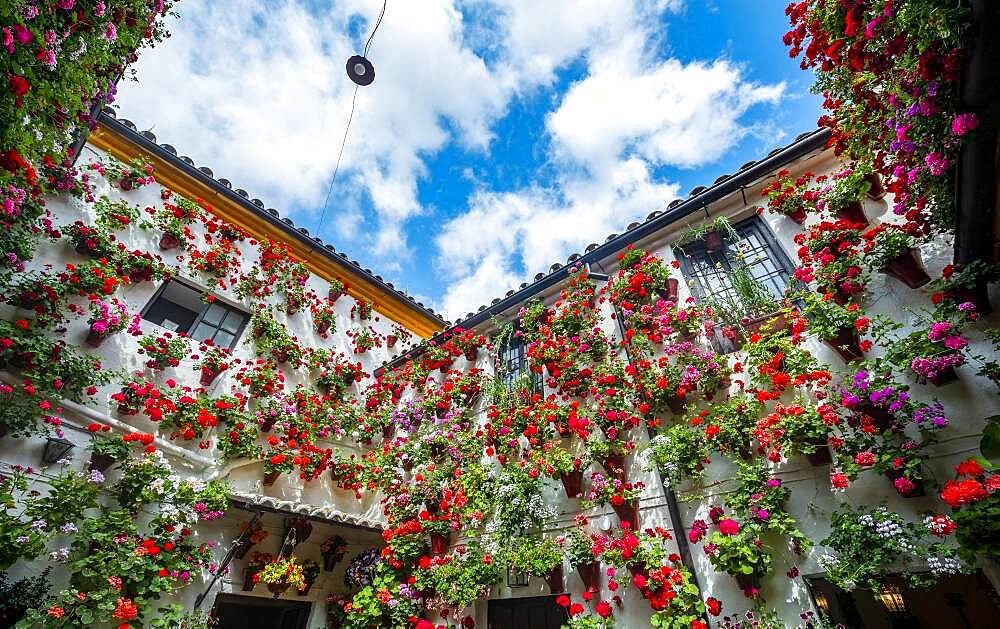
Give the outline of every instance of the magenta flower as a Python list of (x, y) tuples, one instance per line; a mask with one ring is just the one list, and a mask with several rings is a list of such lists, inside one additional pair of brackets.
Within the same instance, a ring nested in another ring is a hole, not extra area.
[(973, 113), (960, 113), (953, 121), (951, 127), (954, 136), (961, 137), (978, 127), (979, 123), (978, 117)]
[(724, 535), (730, 536), (738, 534), (739, 530), (739, 523), (731, 518), (726, 518), (721, 520), (718, 524), (720, 532)]

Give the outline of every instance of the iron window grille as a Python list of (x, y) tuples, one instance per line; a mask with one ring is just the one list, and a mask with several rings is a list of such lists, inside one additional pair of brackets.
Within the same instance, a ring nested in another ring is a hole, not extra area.
[(533, 390), (539, 393), (543, 392), (543, 380), (542, 375), (531, 371), (528, 364), (527, 347), (523, 337), (512, 333), (500, 346), (499, 357), (499, 376), (508, 390), (513, 390), (517, 383), (523, 378), (529, 378)]
[[(677, 249), (677, 257), (681, 265), (681, 272), (691, 287), (693, 295), (700, 301), (712, 298), (736, 297), (735, 291), (729, 281), (729, 275), (738, 266), (745, 266), (750, 275), (761, 283), (776, 299), (780, 299), (789, 285), (793, 266), (788, 256), (761, 219), (755, 216), (732, 225), (738, 237), (734, 243), (726, 239), (722, 248), (714, 252), (708, 252), (703, 242), (697, 241)], [(719, 351), (731, 352), (737, 348), (717, 331), (713, 343)], [(742, 262), (737, 256), (738, 252), (742, 254)]]

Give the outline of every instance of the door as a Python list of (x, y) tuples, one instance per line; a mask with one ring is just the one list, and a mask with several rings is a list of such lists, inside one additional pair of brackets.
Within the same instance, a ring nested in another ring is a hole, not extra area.
[(218, 621), (217, 629), (306, 629), (312, 603), (305, 602), (226, 594), (218, 594), (215, 603), (214, 614)]
[(533, 597), (502, 599), (496, 599), (488, 601), (488, 629), (560, 629), (567, 619), (566, 610), (555, 603), (557, 596), (544, 596), (542, 597)]

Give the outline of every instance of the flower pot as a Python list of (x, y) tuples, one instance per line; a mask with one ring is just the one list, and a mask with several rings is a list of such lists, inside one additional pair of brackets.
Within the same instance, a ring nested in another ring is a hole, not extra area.
[(801, 226), (804, 223), (807, 217), (807, 214), (804, 208), (801, 207), (793, 212), (788, 213), (785, 215)]
[(469, 348), (464, 351), (464, 356), (468, 362), (475, 362), (478, 356), (478, 348)]
[(93, 257), (97, 257), (97, 252), (92, 249), (82, 242), (81, 244), (76, 245), (75, 249), (76, 253), (84, 256)]
[(582, 484), (583, 472), (578, 470), (561, 474), (560, 479), (563, 485), (566, 494), (568, 498), (577, 498), (582, 492)]
[(705, 248), (708, 253), (714, 253), (720, 251), (723, 247), (723, 242), (722, 235), (716, 230), (712, 230), (704, 235), (703, 240)]
[(290, 584), (286, 582), (287, 583), (271, 583), (267, 584), (267, 588), (272, 594), (275, 599), (279, 598), (283, 593), (289, 589)]
[(882, 432), (893, 430), (896, 426), (896, 420), (888, 410), (875, 406), (869, 403), (866, 403), (859, 406), (857, 410), (866, 415), (872, 420), (872, 424)]
[(387, 441), (391, 439), (395, 431), (395, 426), (392, 424), (388, 424), (382, 427), (382, 433), (383, 439)]
[(286, 531), (284, 538), (289, 539), (289, 532), (294, 530), (294, 535), (291, 539), (294, 545), (293, 547), (305, 542), (310, 536), (313, 530), (313, 525), (305, 519), (286, 519), (285, 524)]
[(115, 459), (109, 455), (96, 453), (93, 453), (90, 458), (88, 465), (89, 470), (93, 471), (104, 472), (110, 468), (115, 463)]
[(201, 371), (199, 382), (201, 386), (206, 387), (210, 386), (214, 382), (215, 378), (225, 369), (215, 369), (207, 367), (203, 367)]
[(398, 336), (391, 334), (386, 337), (386, 343), (388, 349), (393, 349), (398, 340)]
[(287, 351), (274, 351), (274, 357), (276, 361), (279, 365), (287, 362), (289, 358), (289, 355)]
[(836, 218), (855, 224), (860, 224), (866, 226), (870, 223), (865, 213), (861, 201), (855, 201), (850, 203), (844, 208), (835, 213)]
[(140, 409), (135, 406), (130, 406), (126, 404), (117, 404), (117, 414), (124, 416), (132, 416), (137, 415)]
[(813, 444), (817, 446), (813, 453), (806, 454), (806, 458), (812, 466), (817, 466), (829, 464), (832, 462), (831, 452), (825, 441), (821, 443)]
[(273, 485), (276, 481), (280, 473), (279, 471), (266, 472), (264, 476), (262, 482), (264, 486), (269, 486)]
[(678, 301), (679, 285), (679, 280), (675, 278), (668, 278), (666, 287), (662, 289), (657, 289), (658, 296), (663, 300), (676, 302)]
[(91, 330), (88, 334), (86, 341), (87, 345), (96, 348), (101, 346), (106, 339), (110, 338), (111, 334), (107, 333), (101, 333)]
[(565, 591), (563, 566), (560, 564), (551, 569), (545, 578), (551, 594), (559, 594)]
[(648, 570), (644, 564), (640, 563), (634, 563), (628, 565), (628, 569), (634, 578), (638, 576), (641, 576), (648, 579), (649, 574)]
[(296, 589), (296, 594), (303, 597), (308, 596), (312, 586), (313, 582), (306, 581), (304, 589)]
[(947, 297), (960, 303), (971, 302), (976, 306), (976, 312), (982, 316), (986, 316), (992, 313), (992, 307), (989, 299), (988, 288), (986, 282), (978, 282), (973, 288), (957, 287), (949, 290), (945, 293)]
[(898, 490), (895, 485), (896, 480), (903, 477), (902, 471), (896, 470), (888, 470), (885, 474), (892, 484), (894, 489), (902, 496), (908, 498), (921, 497), (926, 495), (925, 487), (922, 479), (909, 479), (913, 486), (909, 492), (904, 493)]
[(148, 268), (132, 271), (128, 273), (128, 278), (131, 283), (139, 283), (152, 280), (152, 270)]
[(858, 333), (853, 327), (844, 327), (837, 331), (836, 335), (831, 339), (824, 339), (827, 345), (840, 355), (843, 360), (849, 363), (864, 357), (860, 344)]
[(868, 173), (864, 175), (864, 180), (870, 184), (870, 187), (867, 193), (868, 197), (873, 200), (881, 200), (886, 194), (886, 190), (882, 183), (881, 178), (877, 173)]
[(930, 383), (936, 386), (942, 386), (958, 380), (958, 375), (954, 368), (950, 366), (938, 373), (936, 376), (925, 379)]
[(301, 309), (302, 303), (299, 299), (290, 298), (286, 302), (285, 308), (286, 314), (290, 316), (295, 314)]
[(624, 463), (625, 455), (609, 455), (601, 462), (608, 475), (623, 482), (626, 482), (627, 475), (625, 470)]
[(248, 568), (244, 568), (243, 578), (243, 586), (242, 590), (248, 592), (253, 590), (256, 584), (254, 582), (253, 578), (255, 573)]
[(612, 507), (622, 523), (628, 522), (632, 531), (638, 530), (638, 515), (637, 500), (632, 500), (619, 505), (612, 504)]
[(883, 271), (887, 274), (899, 280), (912, 289), (918, 288), (928, 283), (930, 278), (924, 269), (921, 263), (917, 249), (911, 248), (899, 256), (888, 262)]
[(585, 589), (590, 592), (594, 592), (598, 591), (600, 583), (600, 578), (599, 563), (595, 561), (587, 564), (578, 565), (576, 569), (583, 582)]
[(743, 326), (748, 337), (758, 333), (766, 326), (768, 333), (772, 333), (784, 331), (789, 328), (789, 323), (788, 318), (783, 311), (778, 311), (773, 313), (760, 317), (751, 320)]
[(249, 551), (254, 545), (249, 539), (245, 539), (235, 545), (234, 557), (238, 559), (243, 559)]
[(450, 367), (450, 364), (443, 364), (438, 367), (439, 372), (443, 374), (447, 373)]
[(450, 539), (450, 535), (447, 534), (431, 533), (430, 538), (431, 552), (435, 555), (440, 555), (445, 553), (449, 545)]
[(750, 588), (759, 589), (760, 585), (760, 578), (756, 573), (752, 574), (742, 574), (733, 575), (740, 589), (745, 591)]
[(272, 429), (276, 422), (276, 418), (271, 418), (260, 424), (260, 430), (263, 432), (268, 432)]
[(159, 242), (159, 249), (166, 251), (178, 247), (180, 244), (180, 240), (175, 236), (169, 233), (165, 233), (161, 235)]
[(686, 396), (679, 396), (675, 394), (671, 394), (666, 401), (667, 405), (671, 412), (678, 414), (683, 413), (686, 402)]
[(324, 321), (320, 322), (316, 322), (315, 327), (317, 334), (322, 335), (327, 333), (331, 325), (330, 321)]
[(346, 373), (342, 375), (343, 381), (346, 386), (350, 386), (355, 383), (356, 379), (356, 374), (352, 372), (350, 373)]

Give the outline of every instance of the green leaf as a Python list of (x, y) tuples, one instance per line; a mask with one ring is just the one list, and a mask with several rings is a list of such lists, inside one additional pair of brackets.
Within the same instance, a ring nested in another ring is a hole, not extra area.
[(984, 457), (992, 461), (1000, 460), (1000, 415), (995, 415), (986, 419), (987, 423), (983, 431), (983, 435), (980, 444), (980, 450)]

